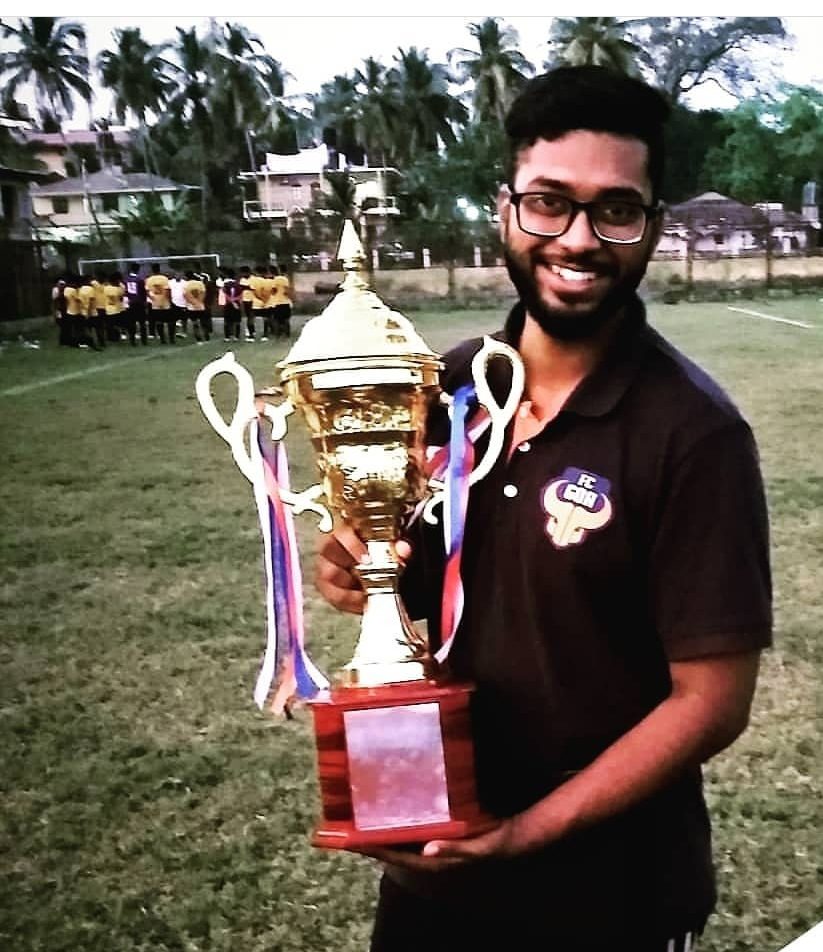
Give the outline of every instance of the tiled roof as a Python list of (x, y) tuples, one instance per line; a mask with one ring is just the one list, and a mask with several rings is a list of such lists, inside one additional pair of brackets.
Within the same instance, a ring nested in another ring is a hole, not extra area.
[[(76, 145), (97, 145), (99, 137), (105, 133), (92, 130), (77, 130), (62, 132), (47, 133), (36, 130), (24, 129), (22, 133), (25, 141), (53, 147), (70, 147)], [(106, 134), (112, 135), (116, 144), (128, 144), (133, 134), (128, 129), (115, 129)]]
[(49, 185), (32, 187), (32, 194), (58, 196), (83, 194), (87, 191), (92, 194), (113, 193), (128, 193), (158, 191), (177, 191), (195, 188), (194, 186), (182, 184), (160, 176), (143, 173), (126, 173), (109, 168), (82, 177), (69, 178)]

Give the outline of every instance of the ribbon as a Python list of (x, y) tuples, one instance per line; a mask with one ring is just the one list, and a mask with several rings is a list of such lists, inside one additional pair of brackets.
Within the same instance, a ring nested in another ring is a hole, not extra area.
[(293, 696), (309, 700), (330, 683), (310, 660), (304, 646), (303, 601), (302, 578), (292, 513), (283, 503), (280, 492), (290, 490), (288, 460), (282, 440), (271, 443), (265, 440), (257, 419), (250, 424), (250, 455), (255, 472), (254, 490), (264, 547), (264, 566), (266, 589), (267, 644), (254, 692), (254, 700), (261, 709), (269, 699), (273, 713), (282, 714)]
[[(467, 431), (466, 421), (471, 404), (476, 398), (474, 387), (469, 384), (458, 389), (454, 395), (452, 406), (452, 421), (447, 460), (445, 464), (445, 485), (443, 518), (446, 559), (441, 610), (441, 646), (434, 656), (442, 664), (449, 654), (464, 609), (464, 591), (460, 571), (470, 478), (474, 465), (474, 445), (471, 433)], [(432, 463), (438, 458), (436, 453)]]

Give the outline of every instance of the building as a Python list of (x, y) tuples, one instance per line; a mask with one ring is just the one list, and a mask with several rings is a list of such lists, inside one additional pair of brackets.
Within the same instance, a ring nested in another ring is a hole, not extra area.
[(147, 173), (126, 173), (116, 166), (96, 172), (46, 184), (32, 186), (31, 193), (35, 227), (46, 232), (52, 240), (59, 240), (61, 236), (70, 241), (76, 241), (78, 233), (90, 239), (98, 229), (102, 231), (119, 229), (115, 215), (125, 213), (134, 208), (140, 199), (153, 195), (167, 208), (171, 209), (177, 198), (197, 188)]
[(400, 175), (396, 169), (385, 167), (361, 167), (348, 165), (346, 157), (324, 145), (291, 155), (266, 154), (266, 162), (259, 171), (241, 173), (240, 178), (252, 191), (252, 195), (243, 204), (243, 218), (250, 222), (266, 221), (280, 231), (299, 227), (307, 210), (311, 208), (320, 193), (329, 191), (327, 172), (345, 171), (355, 184), (355, 202), (371, 231), (378, 236), (383, 232), (388, 221), (399, 214), (395, 194)]
[(787, 211), (781, 203), (765, 203), (749, 206), (716, 192), (707, 192), (668, 208), (660, 241), (656, 253), (662, 257), (686, 257), (690, 255), (733, 256), (765, 252), (768, 239), (770, 252), (781, 254), (806, 251), (812, 244), (813, 224), (799, 214)]
[(29, 188), (31, 183), (47, 182), (51, 176), (48, 172), (0, 165), (0, 321), (44, 313), (48, 311), (48, 297), (42, 274), (42, 258), (40, 246), (33, 238), (32, 225), (32, 209)]
[(111, 127), (97, 130), (77, 130), (49, 133), (24, 128), (20, 133), (22, 141), (30, 145), (35, 155), (52, 172), (64, 178), (75, 177), (81, 173), (83, 160), (91, 154), (97, 157), (93, 167), (122, 166), (127, 155), (131, 144), (133, 133), (124, 127)]

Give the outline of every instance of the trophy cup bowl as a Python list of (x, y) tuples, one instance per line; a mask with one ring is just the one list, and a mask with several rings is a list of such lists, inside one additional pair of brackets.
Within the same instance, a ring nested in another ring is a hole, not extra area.
[[(441, 396), (438, 376), (443, 364), (404, 317), (386, 307), (359, 274), (365, 256), (351, 221), (345, 224), (338, 255), (347, 273), (340, 291), (319, 317), (309, 320), (286, 358), (278, 365), (284, 401), (266, 407), (274, 440), (286, 436), (286, 417), (299, 408), (309, 430), (327, 504), (337, 519), (349, 525), (366, 545), (367, 555), (355, 568), (367, 596), (360, 633), (353, 658), (310, 703), (315, 725), (322, 818), (311, 842), (322, 847), (351, 849), (475, 835), (497, 824), (477, 803), (470, 711), (472, 684), (450, 682), (432, 655), (426, 639), (411, 623), (397, 593), (401, 568), (395, 548), (412, 513), (432, 494), (425, 466), (425, 430), (428, 413)], [(502, 448), (503, 432), (516, 408), (522, 388), (522, 366), (511, 348), (487, 340), (472, 366), (479, 400), (492, 417), (487, 453), (471, 475), (470, 484), (485, 475)], [(198, 378), (197, 394), (208, 419), (230, 445), (241, 469), (247, 464), (238, 443), (249, 406), (253, 383), (232, 358), (230, 363), (213, 362)], [(236, 375), (241, 395), (230, 427), (218, 414), (208, 389), (212, 375), (225, 371)], [(499, 354), (512, 363), (513, 382), (504, 407), (497, 406), (485, 380), (486, 362)], [(325, 510), (315, 502), (322, 487), (314, 487), (297, 496), (283, 495), (295, 509)], [(271, 390), (257, 394), (270, 402)]]

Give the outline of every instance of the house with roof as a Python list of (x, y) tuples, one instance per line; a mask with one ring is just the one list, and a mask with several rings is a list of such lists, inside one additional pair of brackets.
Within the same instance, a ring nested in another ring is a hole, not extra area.
[(324, 144), (292, 155), (267, 154), (265, 163), (259, 170), (240, 173), (240, 178), (252, 192), (243, 205), (243, 219), (249, 222), (266, 221), (274, 228), (284, 231), (298, 225), (320, 192), (329, 191), (327, 172), (345, 171), (355, 184), (355, 202), (369, 227), (380, 235), (389, 219), (399, 215), (395, 194), (400, 175), (397, 169), (386, 167), (357, 166), (349, 163), (346, 156)]
[(40, 246), (33, 238), (32, 225), (33, 216), (29, 189), (31, 184), (48, 182), (51, 176), (47, 171), (13, 167), (9, 165), (0, 165), (0, 321), (45, 312), (48, 300), (42, 273), (42, 256)]
[(764, 203), (750, 206), (716, 192), (710, 191), (668, 208), (656, 254), (662, 257), (686, 257), (690, 254), (710, 256), (731, 256), (764, 253), (769, 239), (771, 253), (786, 254), (806, 251), (812, 244), (813, 224), (801, 215), (785, 209), (782, 203)]
[(133, 132), (123, 127), (110, 126), (105, 128), (62, 131), (49, 133), (29, 128), (22, 129), (20, 133), (22, 141), (30, 145), (35, 155), (51, 172), (68, 179), (80, 173), (84, 153), (92, 151), (96, 154), (99, 166), (122, 166), (127, 156), (132, 140)]
[(76, 241), (78, 234), (88, 239), (98, 227), (103, 231), (119, 229), (115, 216), (127, 212), (136, 207), (140, 199), (151, 195), (157, 198), (165, 208), (171, 209), (176, 199), (198, 188), (149, 173), (126, 173), (116, 165), (96, 172), (30, 187), (35, 227), (49, 239)]

